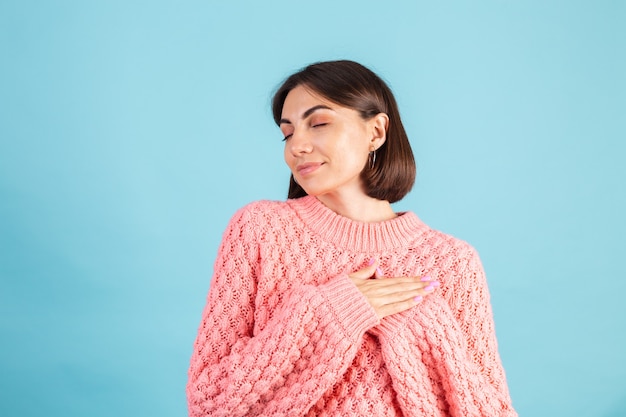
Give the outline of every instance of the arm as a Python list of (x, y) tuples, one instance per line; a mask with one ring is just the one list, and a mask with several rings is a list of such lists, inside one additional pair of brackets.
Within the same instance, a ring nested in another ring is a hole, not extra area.
[(226, 232), (215, 265), (215, 273), (192, 355), (187, 388), (189, 416), (303, 415), (335, 382), (345, 372), (355, 355), (364, 332), (378, 322), (376, 315), (347, 277), (339, 276), (321, 286), (301, 286), (283, 294), (271, 319), (256, 334), (254, 330), (255, 279), (257, 272), (258, 249), (252, 234), (256, 230), (244, 221), (244, 215), (233, 219)]
[(432, 411), (427, 408), (438, 403), (438, 409), (448, 409), (454, 417), (481, 416), (518, 416), (512, 407), (504, 374), (497, 349), (497, 344), (486, 279), (478, 255), (470, 251), (465, 259), (461, 273), (446, 292), (429, 295), (422, 304), (404, 314), (386, 317), (376, 329), (380, 339), (386, 364), (392, 377), (399, 401), (408, 416), (417, 410)]

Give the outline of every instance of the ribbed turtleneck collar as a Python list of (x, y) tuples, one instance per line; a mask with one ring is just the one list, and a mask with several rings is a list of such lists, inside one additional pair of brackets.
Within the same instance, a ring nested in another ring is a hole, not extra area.
[(306, 196), (298, 199), (288, 200), (288, 204), (293, 208), (305, 224), (324, 239), (339, 247), (343, 247), (362, 252), (376, 252), (389, 250), (400, 247), (405, 247), (415, 240), (417, 236), (429, 228), (413, 212), (406, 212), (393, 219), (380, 222), (369, 223), (351, 220), (336, 213), (324, 205), (316, 198), (312, 196)]

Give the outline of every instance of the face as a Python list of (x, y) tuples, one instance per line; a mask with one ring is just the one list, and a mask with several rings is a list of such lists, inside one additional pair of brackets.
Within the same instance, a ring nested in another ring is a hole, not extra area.
[(353, 196), (358, 193), (364, 195), (360, 175), (367, 162), (369, 152), (379, 147), (384, 141), (384, 129), (381, 134), (376, 117), (369, 120), (363, 120), (357, 111), (334, 103), (322, 97), (302, 86), (298, 86), (289, 92), (283, 106), (280, 127), (285, 139), (284, 157), (296, 181), (309, 195), (320, 196), (330, 195), (337, 196)]

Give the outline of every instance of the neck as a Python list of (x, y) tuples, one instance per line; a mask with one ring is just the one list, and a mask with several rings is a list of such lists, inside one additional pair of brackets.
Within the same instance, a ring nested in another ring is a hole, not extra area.
[(398, 217), (388, 201), (376, 199), (363, 194), (344, 197), (328, 194), (318, 196), (316, 197), (327, 207), (336, 213), (352, 220), (369, 223), (375, 222), (379, 222)]

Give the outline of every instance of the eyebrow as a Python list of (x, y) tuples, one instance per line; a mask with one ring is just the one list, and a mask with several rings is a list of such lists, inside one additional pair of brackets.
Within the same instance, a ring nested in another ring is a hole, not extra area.
[[(302, 119), (304, 119), (308, 117), (313, 113), (318, 110), (322, 109), (333, 110), (331, 107), (324, 105), (317, 105), (312, 107), (305, 111), (302, 115)], [(279, 125), (284, 123), (288, 124), (292, 124), (291, 123), (288, 119), (282, 118), (281, 118), (279, 122)]]

